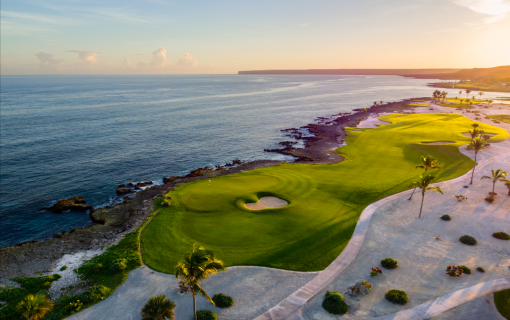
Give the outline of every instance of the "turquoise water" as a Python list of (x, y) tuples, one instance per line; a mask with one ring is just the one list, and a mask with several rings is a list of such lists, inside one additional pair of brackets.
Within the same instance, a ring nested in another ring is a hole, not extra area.
[[(371, 105), (373, 101), (397, 101), (404, 98), (430, 95), (433, 90), (425, 85), (430, 81), (392, 76), (261, 76), (218, 75), (212, 76), (1, 76), (0, 145), (0, 247), (30, 240), (47, 238), (56, 233), (92, 224), (89, 215), (83, 212), (69, 212), (58, 215), (36, 210), (68, 197), (83, 196), (91, 206), (107, 205), (114, 199), (116, 186), (121, 183), (155, 180), (161, 180), (162, 176), (183, 175), (195, 168), (226, 163), (238, 158), (246, 161), (260, 159), (289, 159), (281, 155), (263, 152), (263, 148), (277, 148), (278, 142), (286, 139), (280, 129), (305, 125), (318, 116), (325, 116)], [(493, 97), (489, 92), (484, 97)]]

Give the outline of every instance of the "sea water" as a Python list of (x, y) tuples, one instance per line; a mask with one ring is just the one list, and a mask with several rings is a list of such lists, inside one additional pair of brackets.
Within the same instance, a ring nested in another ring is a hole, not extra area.
[[(278, 142), (286, 139), (281, 129), (302, 126), (312, 122), (314, 118), (371, 106), (374, 101), (398, 101), (405, 98), (430, 96), (434, 89), (426, 86), (430, 80), (414, 79), (395, 76), (231, 75), (219, 75), (207, 76), (148, 75), (144, 76), (2, 76), (0, 102), (0, 247), (36, 239), (45, 239), (57, 233), (93, 224), (87, 212), (72, 212), (57, 214), (38, 210), (64, 198), (83, 196), (91, 206), (106, 205), (114, 199), (117, 184), (160, 179), (164, 176), (182, 175), (198, 167), (220, 165), (238, 158), (245, 161), (261, 159), (293, 159), (279, 154), (263, 152), (264, 148), (278, 148)], [(503, 95), (487, 93), (484, 99)]]

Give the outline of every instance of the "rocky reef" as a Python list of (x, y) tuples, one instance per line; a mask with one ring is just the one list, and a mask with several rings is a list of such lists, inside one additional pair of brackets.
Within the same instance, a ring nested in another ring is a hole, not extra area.
[(78, 197), (65, 199), (59, 201), (55, 204), (49, 207), (46, 207), (39, 209), (49, 211), (56, 214), (64, 212), (69, 210), (84, 211), (90, 210), (92, 212), (94, 211), (94, 207), (85, 205), (86, 202), (83, 197), (79, 196)]

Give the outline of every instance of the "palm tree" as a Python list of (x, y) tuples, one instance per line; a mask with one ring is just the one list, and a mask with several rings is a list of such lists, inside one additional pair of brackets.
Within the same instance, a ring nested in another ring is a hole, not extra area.
[(482, 100), (482, 95), (484, 95), (484, 92), (479, 91), (481, 92), (478, 93), (480, 97), (480, 100)]
[(495, 185), (495, 183), (499, 181), (504, 182), (506, 182), (505, 176), (509, 174), (500, 168), (496, 170), (494, 170), (491, 166), (491, 176), (482, 176), (481, 179), (492, 179), (493, 184), (493, 188), (491, 194), (491, 198), (494, 199)]
[(443, 101), (445, 100), (448, 94), (446, 91), (442, 91), (441, 94)]
[[(429, 170), (434, 169), (441, 169), (441, 168), (437, 162), (438, 161), (437, 159), (430, 156), (423, 157), (422, 155), (421, 159), (422, 163), (423, 164), (415, 167), (418, 168), (424, 169), (425, 173)], [(412, 200), (412, 198), (417, 187), (416, 185), (409, 199), (407, 200)]]
[(471, 141), (472, 142), (468, 145), (468, 149), (476, 151), (475, 152), (474, 165), (472, 171), (472, 175), (470, 184), (474, 183), (473, 182), (473, 178), (475, 169), (477, 162), (476, 163), (477, 153), (485, 148), (485, 140), (480, 138), (476, 138)]
[(459, 95), (462, 95), (463, 91), (461, 91), (463, 90), (459, 91)]
[(469, 96), (468, 96), (472, 91), (470, 89), (466, 89), (465, 91), (468, 99), (469, 99)]
[(505, 180), (505, 185), (508, 189), (508, 194), (510, 197), (510, 180)]
[(379, 106), (379, 103), (376, 101), (374, 101), (373, 105), (371, 106), (375, 108)]
[(202, 247), (194, 244), (190, 253), (184, 257), (184, 261), (177, 264), (175, 268), (175, 277), (181, 279), (179, 286), (182, 293), (191, 292), (193, 296), (193, 307), (195, 320), (197, 320), (196, 311), (196, 294), (199, 293), (214, 305), (215, 305), (213, 301), (200, 285), (201, 281), (219, 272), (226, 271), (222, 261), (216, 259), (211, 251), (206, 250)]
[(494, 101), (489, 99), (488, 102), (489, 105), (493, 103)]
[(16, 307), (20, 312), (23, 317), (28, 320), (38, 320), (43, 318), (47, 313), (53, 309), (53, 303), (49, 300), (42, 294), (38, 294), (34, 295), (30, 294), (20, 301)]
[(426, 175), (420, 175), (420, 181), (414, 182), (410, 185), (412, 186), (420, 188), (422, 192), (422, 198), (419, 216), (419, 218), (421, 218), (422, 210), (424, 199), (425, 193), (428, 191), (434, 191), (443, 194), (442, 190), (438, 187), (433, 187), (429, 185), (436, 179), (436, 177), (429, 174), (424, 174)]
[(470, 129), (469, 133), (471, 136), (471, 142), (473, 142), (473, 140), (479, 136), (481, 132), (481, 130), (476, 127), (473, 127), (475, 128), (471, 131)]
[(174, 310), (176, 306), (175, 302), (169, 299), (164, 295), (157, 295), (149, 298), (149, 299), (145, 304), (141, 311), (142, 319), (145, 320), (158, 320), (175, 319)]

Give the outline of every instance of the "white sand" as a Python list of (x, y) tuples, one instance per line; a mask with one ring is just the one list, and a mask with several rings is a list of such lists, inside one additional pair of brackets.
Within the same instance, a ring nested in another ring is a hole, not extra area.
[(389, 124), (389, 122), (381, 121), (378, 117), (385, 115), (389, 114), (388, 113), (384, 113), (377, 116), (370, 117), (366, 119), (361, 121), (357, 127), (360, 128), (372, 128), (376, 127), (380, 125)]
[(247, 203), (246, 202), (245, 207), (252, 210), (258, 210), (272, 208), (279, 208), (288, 205), (288, 202), (284, 200), (277, 197), (271, 196), (267, 196), (259, 199), (259, 201), (255, 203)]

